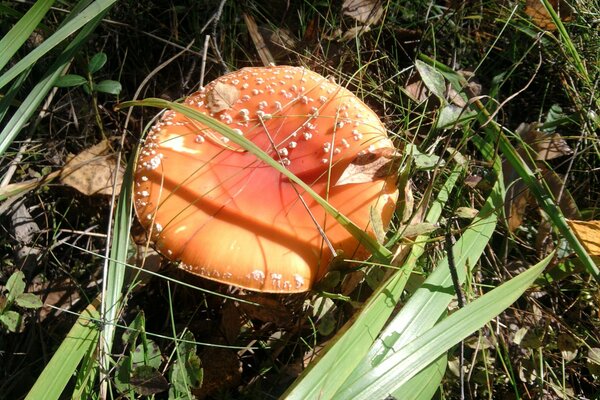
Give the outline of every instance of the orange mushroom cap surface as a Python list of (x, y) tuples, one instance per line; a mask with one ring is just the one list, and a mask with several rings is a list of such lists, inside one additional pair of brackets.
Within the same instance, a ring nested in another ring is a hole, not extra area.
[[(327, 241), (345, 257), (364, 259), (369, 255), (356, 239), (318, 204), (313, 198), (282, 174), (215, 131), (174, 111), (166, 111), (160, 120), (149, 132), (139, 157), (135, 177), (135, 209), (141, 223), (149, 231), (158, 250), (170, 259), (180, 261), (183, 269), (210, 279), (258, 291), (286, 293), (306, 291), (324, 275), (333, 256)], [(398, 194), (393, 176), (368, 182), (335, 185), (343, 172), (357, 156), (393, 147), (378, 116), (352, 93), (320, 75), (300, 67), (272, 66), (243, 69), (220, 77), (186, 99), (184, 103), (222, 122), (258, 146), (301, 179), (335, 208), (372, 236), (369, 220), (375, 209), (386, 226), (390, 221)]]

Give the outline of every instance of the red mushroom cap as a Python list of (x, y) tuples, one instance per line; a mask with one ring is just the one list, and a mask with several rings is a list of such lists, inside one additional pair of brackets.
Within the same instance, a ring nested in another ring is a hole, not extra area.
[[(139, 220), (150, 232), (157, 248), (170, 259), (179, 260), (183, 269), (210, 279), (258, 291), (287, 293), (306, 291), (325, 274), (332, 254), (318, 228), (318, 224), (335, 250), (349, 257), (364, 259), (369, 255), (352, 236), (312, 198), (286, 177), (222, 135), (174, 111), (167, 111), (149, 133), (139, 157), (135, 179), (135, 207)], [(185, 100), (186, 104), (224, 123), (253, 142), (301, 179), (349, 219), (373, 236), (369, 227), (372, 207), (378, 212), (386, 226), (391, 217), (397, 196), (394, 176), (363, 183), (335, 185), (345, 169), (357, 156), (392, 146), (384, 127), (374, 112), (349, 91), (318, 74), (300, 67), (274, 66), (257, 68), (247, 68), (222, 76)]]

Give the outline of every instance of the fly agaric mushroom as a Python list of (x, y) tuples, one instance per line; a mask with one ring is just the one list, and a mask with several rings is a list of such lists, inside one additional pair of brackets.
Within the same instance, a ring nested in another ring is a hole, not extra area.
[[(150, 234), (158, 250), (170, 259), (180, 261), (181, 268), (203, 277), (257, 291), (287, 293), (306, 291), (325, 274), (334, 251), (347, 257), (365, 259), (369, 253), (311, 197), (285, 176), (215, 131), (174, 111), (166, 111), (160, 120), (149, 132), (139, 158), (135, 176), (135, 207), (138, 218)], [(243, 69), (220, 77), (186, 99), (185, 104), (220, 121), (258, 146), (302, 180), (350, 220), (373, 236), (370, 219), (374, 210), (386, 226), (390, 220), (397, 198), (396, 179), (390, 175), (364, 183), (335, 184), (356, 157), (392, 148), (384, 127), (375, 113), (349, 91), (316, 73), (300, 67), (272, 66)]]

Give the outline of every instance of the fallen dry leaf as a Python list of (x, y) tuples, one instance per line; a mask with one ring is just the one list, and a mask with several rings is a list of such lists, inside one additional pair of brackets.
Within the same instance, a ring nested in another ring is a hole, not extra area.
[(372, 182), (375, 180), (384, 178), (397, 172), (400, 161), (400, 157), (394, 148), (382, 148), (356, 157), (346, 168), (334, 186), (339, 186), (347, 184)]
[(520, 135), (524, 142), (530, 146), (535, 153), (535, 160), (549, 160), (568, 155), (572, 155), (573, 151), (560, 134), (555, 132), (551, 133), (547, 133), (537, 130), (538, 123), (525, 124), (523, 123), (517, 128), (516, 132)]
[(239, 90), (235, 86), (219, 82), (218, 81), (213, 88), (207, 95), (207, 105), (210, 111), (214, 113), (217, 113), (231, 108), (239, 98), (240, 94)]
[[(552, 31), (556, 30), (557, 28), (548, 12), (540, 0), (527, 0), (524, 12), (531, 18), (532, 22), (540, 28), (545, 30)], [(572, 19), (572, 10), (566, 2), (562, 0), (549, 0), (550, 4), (562, 21), (568, 21)]]
[(568, 220), (567, 221), (573, 232), (590, 255), (595, 256), (600, 256), (600, 220), (585, 221), (575, 220)]
[(123, 176), (123, 170), (120, 165), (111, 148), (108, 139), (101, 142), (83, 151), (77, 155), (69, 159), (61, 171), (60, 178), (61, 183), (72, 187), (84, 194), (89, 196), (94, 194), (113, 195), (113, 187), (118, 193), (121, 187)]
[(384, 10), (379, 0), (345, 0), (342, 7), (343, 14), (352, 18), (366, 25), (376, 24), (384, 14)]

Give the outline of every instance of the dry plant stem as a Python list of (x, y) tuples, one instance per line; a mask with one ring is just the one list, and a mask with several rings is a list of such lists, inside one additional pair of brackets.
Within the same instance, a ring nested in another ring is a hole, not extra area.
[[(179, 57), (188, 51), (194, 43), (193, 39), (189, 44), (178, 53), (162, 63), (149, 73), (140, 84), (133, 97), (132, 100), (137, 100), (142, 90), (147, 84), (157, 73)], [(128, 124), (133, 110), (134, 109), (130, 108), (127, 114), (126, 120), (122, 131), (127, 131)]]
[(210, 35), (206, 35), (203, 48), (202, 59), (200, 74), (200, 81), (199, 79), (200, 85), (199, 83), (200, 88), (203, 88), (204, 86), (205, 71), (206, 65), (207, 53), (210, 40)]
[[(495, 120), (496, 116), (508, 102), (512, 100), (523, 92), (528, 89), (528, 88), (535, 79), (543, 63), (543, 57), (540, 48), (539, 53), (539, 61), (534, 72), (528, 82), (522, 88), (505, 99), (497, 108), (494, 112), (492, 112), (487, 121), (480, 126), (483, 128), (488, 125), (491, 121)], [(541, 36), (539, 36), (536, 42), (540, 42)]]
[(27, 138), (20, 147), (18, 152), (15, 158), (9, 163), (9, 167), (0, 184), (0, 188), (6, 187), (10, 182), (13, 176), (16, 171), (17, 167), (22, 159), (26, 149), (31, 142), (31, 138)]
[(212, 29), (212, 37), (213, 47), (215, 51), (217, 58), (219, 62), (222, 66), (224, 70), (224, 73), (230, 73), (229, 69), (222, 56), (217, 42), (217, 30), (218, 24), (220, 20), (226, 0), (222, 0), (215, 14), (213, 15), (212, 20), (213, 24)]
[(248, 31), (257, 51), (260, 58), (264, 66), (275, 64), (275, 61), (271, 53), (267, 47), (263, 38), (263, 37), (258, 30), (257, 24), (252, 16), (246, 13), (243, 13), (243, 17), (247, 27)]

